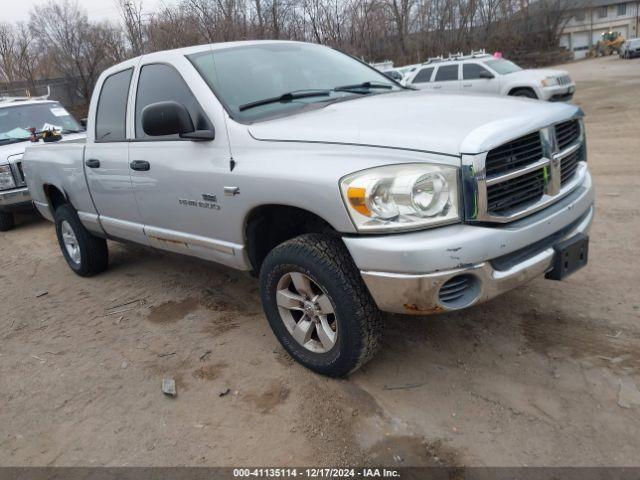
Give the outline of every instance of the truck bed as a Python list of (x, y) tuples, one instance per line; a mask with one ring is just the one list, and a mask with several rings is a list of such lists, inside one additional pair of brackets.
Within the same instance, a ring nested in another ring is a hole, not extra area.
[(83, 165), (86, 139), (82, 137), (54, 143), (41, 143), (27, 147), (23, 159), (23, 166), (28, 187), (35, 205), (39, 212), (46, 218), (53, 221), (53, 213), (46, 190), (51, 185), (56, 185), (61, 192), (79, 211), (97, 213), (90, 196)]

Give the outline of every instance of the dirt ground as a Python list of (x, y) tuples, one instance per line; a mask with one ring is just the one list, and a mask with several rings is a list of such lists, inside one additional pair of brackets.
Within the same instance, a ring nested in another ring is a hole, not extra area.
[[(576, 102), (586, 111), (590, 165), (598, 188), (598, 210), (592, 232), (589, 266), (562, 283), (540, 280), (466, 312), (422, 318), (388, 316), (385, 344), (377, 358), (348, 380), (332, 380), (315, 375), (293, 362), (276, 342), (261, 311), (256, 280), (237, 272), (195, 260), (112, 243), (110, 271), (92, 279), (77, 278), (62, 260), (51, 224), (34, 217), (24, 217), (19, 228), (0, 236), (0, 465), (92, 465), (327, 466), (375, 464), (402, 465), (639, 465), (640, 453), (640, 264), (640, 60), (623, 61), (612, 57), (565, 65), (577, 82)], [(178, 396), (172, 400), (161, 393), (161, 379), (167, 375), (176, 379)]]

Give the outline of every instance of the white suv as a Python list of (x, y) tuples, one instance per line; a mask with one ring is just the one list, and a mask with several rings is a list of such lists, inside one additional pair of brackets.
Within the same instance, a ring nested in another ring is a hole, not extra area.
[(486, 54), (457, 57), (445, 60), (440, 58), (431, 59), (413, 72), (406, 78), (405, 85), (428, 90), (468, 93), (480, 93), (502, 95), (520, 96), (548, 101), (570, 101), (575, 91), (575, 84), (566, 71), (543, 69), (522, 69), (511, 61)]

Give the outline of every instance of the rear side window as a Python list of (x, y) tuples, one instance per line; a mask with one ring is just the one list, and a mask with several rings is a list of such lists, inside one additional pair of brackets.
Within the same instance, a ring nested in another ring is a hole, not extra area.
[(114, 74), (108, 77), (103, 84), (99, 98), (96, 116), (96, 142), (117, 142), (126, 140), (126, 112), (128, 95), (133, 69), (129, 69)]
[(431, 76), (434, 69), (434, 67), (428, 67), (430, 68), (425, 68), (419, 71), (417, 75), (414, 78), (412, 83), (425, 83), (430, 81)]
[(480, 73), (485, 72), (490, 73), (486, 69), (479, 65), (472, 63), (467, 64), (463, 64), (463, 79), (468, 80), (480, 79)]
[(136, 139), (146, 139), (150, 140), (157, 139), (179, 139), (179, 135), (155, 136), (149, 136), (142, 130), (142, 110), (147, 106), (154, 103), (164, 101), (175, 101), (185, 106), (191, 115), (196, 130), (204, 130), (213, 128), (195, 97), (179, 73), (171, 66), (164, 64), (150, 64), (142, 67), (138, 83), (135, 114), (136, 130)]
[(458, 80), (458, 64), (454, 65), (440, 66), (437, 71), (435, 79), (435, 82), (445, 81)]

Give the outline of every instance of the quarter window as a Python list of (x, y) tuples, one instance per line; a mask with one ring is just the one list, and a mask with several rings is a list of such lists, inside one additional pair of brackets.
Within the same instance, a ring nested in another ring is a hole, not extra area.
[(412, 81), (412, 83), (426, 83), (430, 81), (434, 68), (435, 67), (428, 67), (430, 68), (425, 68), (419, 71)]
[(458, 80), (458, 64), (454, 65), (440, 66), (436, 73), (435, 82), (446, 81)]
[(147, 106), (154, 103), (164, 101), (175, 101), (185, 106), (191, 115), (196, 130), (207, 130), (213, 128), (197, 100), (179, 73), (171, 66), (164, 64), (150, 64), (142, 67), (138, 83), (135, 115), (136, 129), (136, 139), (179, 139), (178, 135), (157, 136), (152, 137), (147, 135), (142, 128), (142, 110)]
[(128, 95), (133, 69), (129, 69), (114, 74), (108, 77), (103, 83), (99, 98), (96, 116), (96, 131), (95, 133), (97, 142), (118, 142), (126, 140), (126, 112)]
[(467, 64), (463, 64), (463, 80), (471, 80), (480, 79), (480, 73), (485, 72), (490, 73), (486, 69), (479, 65), (474, 63)]

